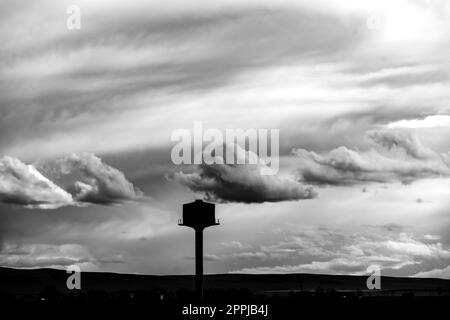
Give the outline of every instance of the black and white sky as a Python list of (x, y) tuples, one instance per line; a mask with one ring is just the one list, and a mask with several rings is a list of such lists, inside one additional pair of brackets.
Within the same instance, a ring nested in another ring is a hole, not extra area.
[[(384, 275), (450, 277), (450, 3), (444, 0), (378, 1), (289, 0), (273, 1), (120, 1), (116, 0), (50, 1), (1, 0), (0, 5), (0, 266), (24, 268), (47, 267), (63, 268), (76, 262), (84, 270), (155, 274), (185, 274), (193, 272), (193, 231), (177, 226), (182, 204), (201, 197), (217, 202), (216, 211), (223, 225), (205, 231), (205, 272), (210, 273), (239, 272), (259, 273), (298, 272), (344, 274), (363, 274), (371, 263), (382, 266)], [(280, 128), (280, 172), (275, 176), (260, 176), (248, 166), (174, 166), (171, 161), (171, 133), (178, 128), (191, 129), (197, 119), (207, 128)], [(74, 4), (81, 8), (81, 30), (68, 30), (66, 7)]]

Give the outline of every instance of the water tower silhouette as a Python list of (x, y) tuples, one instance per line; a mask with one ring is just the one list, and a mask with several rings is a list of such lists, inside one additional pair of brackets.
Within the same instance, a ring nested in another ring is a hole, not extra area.
[(197, 297), (201, 300), (203, 297), (203, 230), (208, 227), (216, 225), (219, 225), (219, 220), (215, 218), (215, 204), (205, 202), (201, 200), (196, 200), (191, 203), (183, 204), (183, 218), (178, 221), (180, 226), (186, 226), (195, 229), (195, 261), (196, 265), (195, 286)]

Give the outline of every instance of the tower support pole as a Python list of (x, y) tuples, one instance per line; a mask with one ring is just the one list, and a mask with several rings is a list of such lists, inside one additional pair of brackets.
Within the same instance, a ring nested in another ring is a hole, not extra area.
[(195, 231), (195, 254), (196, 270), (195, 283), (196, 293), (199, 300), (203, 300), (203, 228), (196, 228)]

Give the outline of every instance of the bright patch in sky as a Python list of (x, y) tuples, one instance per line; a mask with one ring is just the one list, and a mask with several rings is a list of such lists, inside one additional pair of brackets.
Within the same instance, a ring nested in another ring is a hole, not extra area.
[(398, 121), (387, 124), (389, 128), (425, 128), (446, 127), (450, 127), (450, 115), (434, 115), (432, 116), (428, 116), (423, 119), (403, 120)]

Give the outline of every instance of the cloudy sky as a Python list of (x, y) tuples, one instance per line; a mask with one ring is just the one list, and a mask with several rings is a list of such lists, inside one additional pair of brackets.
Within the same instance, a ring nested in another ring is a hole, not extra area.
[[(32, 1), (2, 0), (0, 8), (0, 265), (19, 268), (50, 267), (63, 268), (76, 262), (83, 270), (157, 274), (184, 274), (193, 273), (193, 231), (177, 226), (182, 204), (201, 197), (217, 203), (216, 211), (222, 225), (205, 231), (205, 269), (206, 273), (243, 272), (257, 273), (292, 272), (347, 274), (364, 274), (369, 264), (381, 265), (383, 274), (398, 276), (433, 276), (450, 278), (450, 19), (450, 4), (446, 1), (419, 0), (413, 1), (269, 1)], [(263, 128), (280, 130), (280, 172), (274, 176), (261, 176), (250, 166), (177, 166), (171, 163), (171, 133), (178, 128), (192, 129), (195, 120), (202, 120), (204, 128)], [(75, 4), (81, 9), (81, 30), (69, 30), (66, 25), (68, 5)]]

